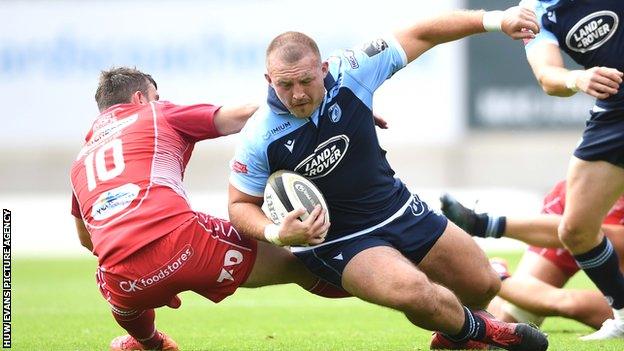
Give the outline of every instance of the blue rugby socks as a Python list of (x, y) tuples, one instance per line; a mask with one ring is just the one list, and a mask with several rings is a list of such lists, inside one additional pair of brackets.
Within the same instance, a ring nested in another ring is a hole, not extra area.
[(450, 335), (444, 334), (447, 338), (454, 342), (459, 343), (464, 342), (470, 339), (477, 340), (481, 340), (485, 335), (485, 323), (483, 319), (479, 316), (472, 313), (472, 311), (465, 306), (463, 306), (464, 311), (465, 315), (465, 320), (461, 330), (458, 334), (454, 335)]
[(619, 267), (619, 261), (617, 253), (608, 239), (604, 237), (602, 242), (596, 247), (585, 253), (573, 256), (576, 261), (607, 299), (613, 309), (618, 310), (624, 308), (624, 277)]
[(482, 213), (480, 214), (476, 214), (475, 231), (475, 236), (481, 237), (485, 237), (500, 238), (505, 231), (506, 227), (506, 216), (494, 216), (487, 213)]

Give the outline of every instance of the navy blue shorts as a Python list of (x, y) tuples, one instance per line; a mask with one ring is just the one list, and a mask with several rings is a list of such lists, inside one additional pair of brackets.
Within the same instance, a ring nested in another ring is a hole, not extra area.
[(617, 166), (624, 168), (624, 109), (618, 109), (601, 112), (591, 112), (591, 117), (586, 123), (586, 128), (583, 134), (582, 140), (574, 152), (574, 156), (582, 160), (589, 161), (605, 161)]
[(290, 248), (293, 252), (305, 265), (313, 273), (337, 286), (342, 287), (342, 273), (347, 263), (360, 252), (372, 247), (381, 246), (389, 246), (396, 249), (417, 265), (434, 245), (446, 228), (448, 221), (444, 216), (430, 210), (427, 204), (414, 195), (411, 201), (394, 215), (382, 223), (369, 229), (341, 237), (330, 242), (307, 248)]

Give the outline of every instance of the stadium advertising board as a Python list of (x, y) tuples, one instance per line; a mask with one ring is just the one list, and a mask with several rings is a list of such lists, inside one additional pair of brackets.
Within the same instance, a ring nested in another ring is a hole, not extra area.
[[(264, 80), (264, 50), (272, 37), (285, 30), (299, 30), (311, 35), (319, 42), (323, 56), (329, 55), (334, 49), (358, 46), (415, 19), (457, 7), (458, 0), (446, 0), (427, 3), (391, 0), (382, 3), (372, 0), (353, 3), (320, 0), (303, 18), (297, 5), (286, 0), (260, 1), (139, 1), (125, 2), (96, 0), (84, 2), (68, 1), (40, 2), (5, 1), (0, 3), (0, 94), (7, 103), (2, 115), (3, 126), (0, 130), (0, 141), (25, 146), (35, 143), (77, 143), (97, 112), (93, 98), (99, 70), (115, 65), (131, 65), (153, 74), (160, 84), (159, 88), (161, 97), (179, 103), (210, 102), (224, 104), (263, 100), (266, 93), (266, 84)], [(451, 138), (461, 126), (461, 105), (447, 103), (459, 99), (463, 85), (457, 82), (460, 66), (456, 56), (460, 54), (459, 46), (447, 46), (433, 50), (399, 75), (404, 77), (392, 81), (381, 88), (378, 98), (379, 111), (392, 121), (394, 141), (405, 141)], [(379, 15), (389, 10), (393, 11), (393, 16)]]

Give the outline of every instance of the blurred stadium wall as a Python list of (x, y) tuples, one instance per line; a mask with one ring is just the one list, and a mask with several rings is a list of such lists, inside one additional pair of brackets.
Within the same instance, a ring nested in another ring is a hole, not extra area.
[[(302, 30), (317, 39), (325, 57), (335, 49), (354, 47), (417, 19), (460, 7), (503, 8), (514, 1), (456, 0), (423, 1), (367, 0), (356, 2), (318, 1), (303, 10), (299, 4), (285, 0), (263, 1), (9, 1), (0, 1), (0, 95), (3, 106), (0, 129), (0, 198), (6, 200), (24, 193), (39, 194), (56, 193), (69, 195), (68, 169), (97, 110), (93, 98), (99, 71), (114, 65), (130, 65), (151, 73), (158, 82), (161, 98), (183, 104), (199, 102), (230, 104), (264, 100), (266, 89), (263, 77), (264, 50), (271, 37), (285, 30)], [(522, 43), (509, 41), (499, 33), (434, 48), (379, 89), (375, 102), (375, 110), (389, 121), (390, 129), (379, 133), (381, 141), (398, 173), (414, 190), (423, 188), (496, 187), (542, 192), (565, 175), (567, 161), (581, 133), (585, 113), (592, 102), (582, 96), (566, 100), (544, 96), (534, 81), (524, 58)], [(190, 192), (223, 192), (227, 183), (227, 163), (233, 152), (236, 136), (199, 144), (187, 173)], [(67, 208), (58, 212), (67, 215)]]

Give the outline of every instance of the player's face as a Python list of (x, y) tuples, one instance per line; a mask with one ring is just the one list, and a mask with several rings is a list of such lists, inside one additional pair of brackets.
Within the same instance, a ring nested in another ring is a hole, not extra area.
[(323, 100), (325, 93), (323, 81), (328, 71), (328, 66), (327, 62), (321, 63), (319, 58), (311, 52), (294, 63), (286, 63), (278, 58), (271, 59), (266, 76), (267, 81), (273, 86), (279, 99), (292, 114), (299, 118), (308, 118), (319, 107)]

